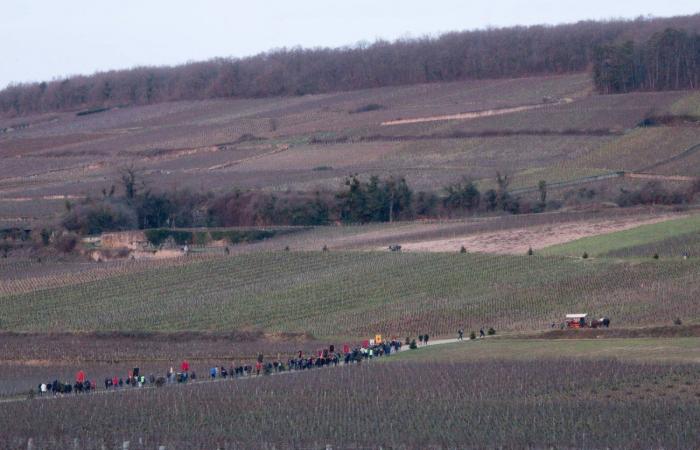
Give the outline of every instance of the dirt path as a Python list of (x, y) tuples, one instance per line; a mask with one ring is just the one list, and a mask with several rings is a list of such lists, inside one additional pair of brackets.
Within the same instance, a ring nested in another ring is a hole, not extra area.
[(574, 99), (566, 98), (560, 101), (552, 103), (545, 103), (534, 105), (480, 111), (460, 113), (456, 114), (435, 116), (422, 117), (410, 119), (399, 119), (391, 121), (382, 122), (380, 126), (388, 126), (410, 124), (430, 122), (454, 120), (466, 120), (503, 115), (538, 109), (549, 106), (553, 106), (571, 103)]
[(209, 167), (205, 170), (211, 171), (225, 169), (234, 166), (240, 165), (248, 162), (253, 161), (267, 157), (287, 151), (291, 147), (287, 144), (281, 144), (275, 146), (271, 151), (249, 157), (220, 164)]
[(659, 181), (682, 182), (693, 182), (698, 180), (698, 178), (689, 176), (669, 175), (662, 175), (646, 173), (636, 173), (626, 172), (624, 175), (625, 178), (638, 179), (642, 179)]
[(535, 250), (587, 237), (621, 231), (644, 225), (662, 222), (672, 219), (686, 217), (683, 215), (666, 215), (662, 216), (644, 218), (626, 217), (609, 220), (601, 220), (545, 225), (491, 232), (486, 232), (443, 239), (436, 239), (405, 243), (402, 243), (402, 251), (427, 252), (458, 252), (463, 245), (468, 252), (490, 253), (499, 254), (524, 254), (530, 248)]

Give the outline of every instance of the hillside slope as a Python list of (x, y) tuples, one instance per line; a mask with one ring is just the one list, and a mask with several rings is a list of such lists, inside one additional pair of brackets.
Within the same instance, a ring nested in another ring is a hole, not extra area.
[[(113, 109), (83, 116), (67, 112), (0, 121), (0, 223), (12, 225), (47, 220), (62, 212), (66, 200), (75, 201), (89, 195), (93, 197), (117, 182), (119, 168), (135, 164), (152, 190), (179, 189), (229, 191), (235, 188), (277, 190), (338, 189), (349, 173), (405, 176), (414, 190), (439, 191), (447, 184), (468, 175), (488, 187), (497, 171), (510, 174), (513, 188), (536, 186), (539, 179), (554, 182), (610, 173), (615, 170), (636, 170), (654, 165), (656, 173), (692, 175), (698, 156), (687, 149), (700, 141), (700, 127), (633, 129), (653, 109), (659, 112), (692, 109), (698, 96), (690, 92), (641, 93), (612, 96), (593, 96), (587, 75), (568, 76), (460, 82), (384, 88), (304, 97), (166, 103), (157, 105)], [(473, 112), (468, 118), (383, 126), (388, 121), (450, 115)]]
[(428, 332), (432, 335), (451, 335), (462, 326), (470, 330), (492, 325), (500, 330), (539, 330), (561, 322), (566, 313), (581, 311), (613, 317), (617, 324), (669, 324), (677, 317), (696, 318), (700, 312), (696, 299), (699, 288), (700, 259), (624, 263), (609, 259), (584, 260), (561, 257), (413, 253), (395, 254), (384, 252), (277, 252), (250, 254), (153, 269), (21, 294), (0, 296), (3, 329), (19, 331), (162, 330), (226, 330), (251, 328), (271, 332), (308, 332), (317, 337), (372, 335), (376, 333), (405, 336)]

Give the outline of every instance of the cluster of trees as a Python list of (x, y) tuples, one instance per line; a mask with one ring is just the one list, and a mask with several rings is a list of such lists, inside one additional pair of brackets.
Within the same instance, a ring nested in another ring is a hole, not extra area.
[(155, 228), (168, 226), (189, 227), (200, 222), (201, 206), (212, 198), (212, 194), (199, 194), (186, 191), (177, 191), (165, 193), (159, 193), (147, 188), (136, 169), (131, 167), (122, 169), (120, 176), (121, 195), (116, 195), (116, 188), (114, 184), (109, 190), (103, 189), (100, 196), (88, 198), (76, 205), (66, 201), (66, 212), (62, 220), (62, 225), (66, 230), (85, 234), (96, 234), (102, 231)]
[(376, 176), (371, 177), (368, 182), (362, 182), (356, 175), (347, 179), (345, 183), (349, 190), (337, 193), (339, 217), (341, 221), (353, 223), (384, 222), (391, 222), (395, 219), (401, 218), (412, 214), (412, 203), (413, 193), (403, 178), (397, 180), (392, 178), (382, 181)]
[[(509, 176), (496, 173), (495, 188), (481, 192), (472, 180), (465, 178), (444, 187), (443, 192), (414, 192), (403, 178), (380, 178), (375, 176), (364, 180), (356, 175), (349, 176), (341, 190), (320, 192), (295, 192), (235, 191), (224, 195), (204, 194), (181, 191), (156, 193), (146, 188), (133, 169), (125, 169), (120, 180), (120, 195), (115, 194), (116, 188), (104, 190), (99, 197), (89, 198), (77, 204), (66, 203), (66, 212), (61, 222), (63, 230), (80, 234), (96, 234), (106, 231), (137, 229), (294, 225), (326, 225), (332, 223), (366, 223), (425, 218), (457, 217), (479, 213), (537, 213), (561, 208), (561, 202), (548, 200), (547, 182), (539, 181), (537, 194), (526, 199), (512, 195)], [(617, 204), (622, 207), (644, 204), (675, 205), (691, 203), (700, 191), (700, 182), (684, 190), (668, 190), (655, 180), (635, 190), (622, 189), (616, 199)], [(586, 187), (574, 192), (577, 199), (591, 199), (597, 194)]]
[(693, 183), (689, 189), (679, 190), (669, 190), (663, 187), (659, 181), (650, 181), (640, 188), (633, 190), (621, 189), (616, 202), (619, 206), (624, 207), (639, 205), (677, 205), (686, 204), (692, 202), (697, 194), (700, 190), (700, 183)]
[(286, 225), (326, 225), (332, 220), (333, 194), (329, 192), (290, 192), (272, 193), (261, 191), (238, 191), (217, 197), (201, 206), (200, 218), (204, 218), (204, 224), (200, 221), (199, 225), (206, 226), (225, 226)]
[[(374, 44), (340, 48), (283, 49), (242, 59), (223, 58), (171, 67), (144, 67), (79, 76), (47, 82), (13, 85), (0, 92), (0, 114), (22, 115), (39, 112), (69, 110), (119, 105), (148, 104), (166, 101), (232, 97), (236, 98), (299, 95), (386, 86), (468, 79), (507, 78), (549, 74), (560, 74), (587, 71), (593, 59), (601, 59), (595, 49), (622, 40), (643, 40), (655, 33), (669, 27), (694, 31), (700, 29), (700, 15), (668, 19), (639, 19), (631, 21), (582, 22), (568, 25), (519, 27), (448, 33), (434, 38), (404, 39), (393, 42), (379, 41)], [(672, 65), (675, 55), (669, 52), (660, 59), (658, 80), (664, 79), (667, 63)], [(658, 50), (667, 51), (667, 46), (660, 46)]]
[(600, 93), (606, 94), (623, 93), (640, 90), (656, 91), (665, 90), (700, 89), (700, 34), (687, 32), (683, 30), (669, 28), (661, 32), (655, 33), (647, 42), (637, 43), (630, 40), (625, 42), (602, 45), (596, 49), (593, 64), (593, 75), (595, 86)]
[(508, 177), (496, 174), (497, 189), (490, 189), (482, 193), (472, 181), (466, 178), (444, 187), (444, 195), (432, 192), (413, 192), (404, 178), (391, 177), (384, 179), (374, 176), (365, 180), (356, 175), (348, 176), (343, 188), (335, 192), (294, 192), (236, 191), (222, 195), (192, 193), (188, 191), (156, 192), (146, 188), (134, 169), (128, 168), (121, 173), (119, 195), (115, 187), (103, 190), (100, 196), (89, 198), (77, 204), (68, 203), (61, 224), (63, 229), (80, 234), (95, 234), (105, 231), (134, 229), (289, 225), (325, 225), (333, 222), (354, 223), (387, 222), (412, 219), (418, 217), (433, 218), (457, 216), (482, 211), (502, 211), (516, 214), (520, 212), (538, 212), (545, 209), (546, 183), (540, 183), (540, 201), (523, 207), (520, 199), (510, 195)]

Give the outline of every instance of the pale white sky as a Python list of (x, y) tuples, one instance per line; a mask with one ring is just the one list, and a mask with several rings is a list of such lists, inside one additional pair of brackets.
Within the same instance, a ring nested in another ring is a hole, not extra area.
[(654, 0), (373, 0), (189, 0), (2, 0), (0, 7), (0, 89), (12, 82), (46, 80), (67, 75), (144, 65), (175, 64), (221, 56), (246, 56), (279, 47), (343, 46), (381, 38), (390, 39), (497, 26), (564, 23), (586, 19), (633, 18), (642, 15), (667, 16), (700, 13), (699, 0), (676, 0), (661, 2)]

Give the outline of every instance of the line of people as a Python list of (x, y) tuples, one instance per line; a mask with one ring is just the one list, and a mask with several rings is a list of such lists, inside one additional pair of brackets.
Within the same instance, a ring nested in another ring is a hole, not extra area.
[[(403, 344), (397, 339), (386, 342), (364, 341), (362, 345), (351, 349), (346, 343), (341, 351), (337, 351), (334, 345), (310, 354), (306, 354), (301, 350), (285, 362), (281, 361), (279, 357), (273, 361), (264, 361), (264, 354), (259, 354), (254, 364), (233, 364), (229, 367), (221, 366), (214, 366), (209, 369), (209, 375), (212, 380), (219, 378), (235, 378), (266, 375), (291, 371), (299, 371), (343, 364), (359, 364), (364, 360), (390, 355), (401, 350)], [(141, 387), (151, 385), (158, 387), (168, 384), (185, 383), (198, 379), (195, 371), (191, 370), (189, 362), (185, 360), (180, 364), (180, 371), (176, 372), (172, 367), (167, 371), (164, 377), (158, 377), (153, 374), (146, 376), (142, 374), (140, 368), (133, 368), (125, 378), (115, 376), (104, 378), (104, 389), (108, 391), (117, 389)], [(47, 383), (43, 383), (38, 386), (39, 395), (54, 394), (86, 393), (97, 390), (97, 385), (94, 380), (88, 380), (84, 371), (80, 370), (76, 375), (74, 383), (64, 382), (57, 380)]]
[[(458, 334), (458, 340), (461, 341), (464, 339), (464, 331), (461, 327), (457, 332)], [(481, 328), (479, 332), (479, 338), (485, 338), (486, 335), (483, 328)], [(476, 338), (476, 335), (473, 331), (469, 338), (471, 339)], [(427, 345), (427, 334), (425, 337), (425, 341)], [(494, 333), (495, 335), (495, 331), (494, 329)]]
[(66, 382), (62, 382), (56, 379), (47, 383), (41, 383), (38, 387), (38, 392), (42, 395), (50, 393), (57, 394), (65, 394), (76, 393), (74, 394), (88, 393), (96, 389), (96, 385), (94, 381), (86, 380), (82, 382), (77, 381), (74, 383)]

